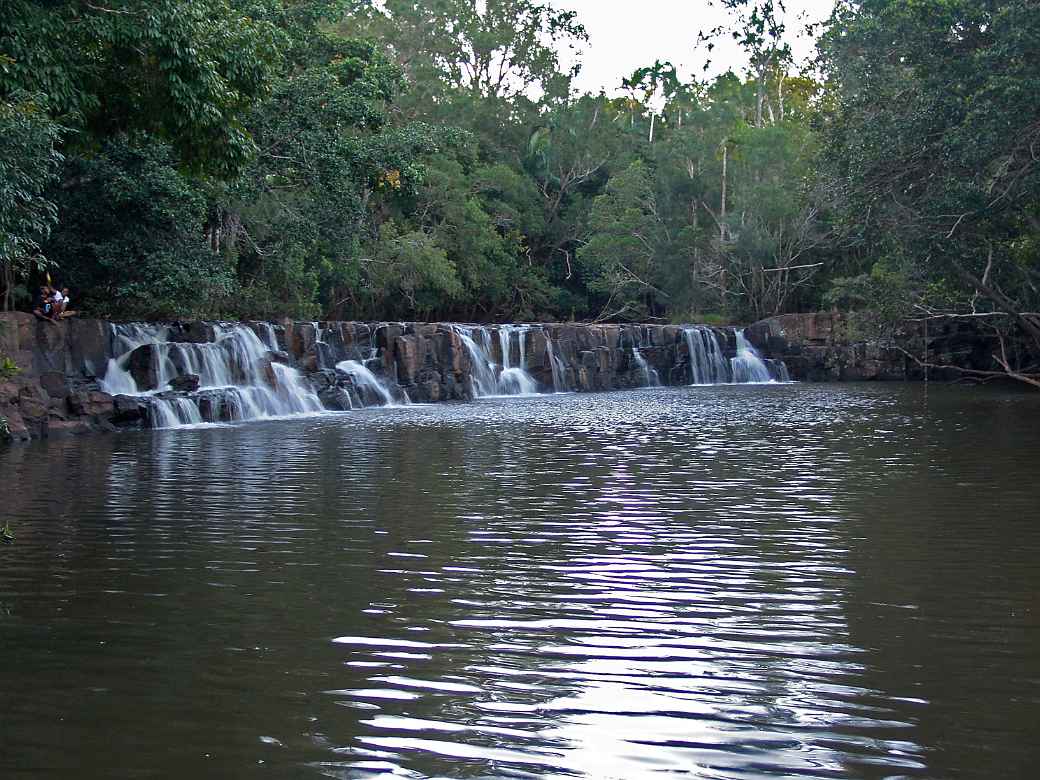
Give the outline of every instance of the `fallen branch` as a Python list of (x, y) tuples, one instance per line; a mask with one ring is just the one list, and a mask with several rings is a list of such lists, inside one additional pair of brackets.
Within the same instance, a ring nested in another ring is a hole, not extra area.
[(900, 346), (894, 345), (896, 349), (912, 360), (919, 366), (923, 368), (946, 370), (953, 370), (970, 377), (975, 377), (985, 381), (1000, 378), (1011, 378), (1040, 388), (1040, 374), (1029, 374), (1013, 371), (1005, 360), (1001, 360), (996, 354), (992, 355), (994, 359), (1004, 370), (994, 371), (966, 368), (950, 364), (940, 364), (922, 360), (912, 353)]

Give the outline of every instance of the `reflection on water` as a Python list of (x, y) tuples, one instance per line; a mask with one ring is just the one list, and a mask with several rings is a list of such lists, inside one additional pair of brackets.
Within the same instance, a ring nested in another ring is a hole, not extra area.
[(1040, 755), (1040, 530), (1035, 460), (1040, 444), (1040, 398), (976, 390), (850, 385), (663, 389), (378, 410), (230, 427), (57, 441), (0, 452), (5, 511), (17, 534), (17, 545), (0, 549), (0, 771), (91, 778), (156, 776), (415, 777), (876, 777), (1025, 776)]

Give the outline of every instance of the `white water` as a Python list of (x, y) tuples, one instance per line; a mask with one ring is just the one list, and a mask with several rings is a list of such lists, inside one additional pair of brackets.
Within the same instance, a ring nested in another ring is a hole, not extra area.
[(775, 381), (770, 372), (769, 368), (753, 345), (745, 338), (743, 330), (736, 331), (737, 355), (730, 360), (734, 383), (766, 383)]
[(175, 428), (190, 425), (195, 425), (203, 422), (199, 409), (196, 405), (186, 398), (177, 397), (168, 399), (155, 398), (149, 409), (150, 424), (152, 428), (160, 429)]
[(660, 384), (658, 372), (650, 367), (646, 360), (641, 354), (637, 347), (632, 347), (633, 356), (636, 363), (644, 377), (644, 387), (659, 387)]
[(140, 395), (135, 381), (127, 369), (131, 353), (135, 349), (148, 343), (165, 341), (168, 331), (167, 327), (137, 324), (112, 326), (113, 348), (116, 357), (109, 359), (104, 377), (98, 383), (102, 390), (112, 395), (122, 394), (127, 395)]
[(262, 333), (262, 341), (269, 350), (276, 352), (280, 350), (275, 331), (272, 324), (265, 322), (258, 322), (258, 326)]
[[(381, 405), (391, 407), (398, 405), (387, 386), (371, 371), (361, 362), (354, 360), (346, 360), (337, 364), (336, 369), (352, 376), (356, 387), (367, 389), (376, 394), (383, 401)], [(407, 404), (407, 395), (405, 399)]]
[[(169, 341), (173, 330), (167, 326), (123, 325), (112, 327), (113, 356), (100, 383), (105, 392), (141, 397), (147, 407), (148, 422), (154, 427), (174, 427), (226, 420), (246, 420), (323, 412), (323, 404), (297, 369), (270, 360), (279, 343), (270, 323), (256, 323), (252, 328), (244, 325), (213, 325), (213, 342), (195, 343)], [(471, 360), (470, 381), (474, 397), (534, 395), (540, 387), (528, 371), (529, 332), (540, 326), (506, 324), (492, 328), (477, 326), (451, 326)], [(717, 331), (704, 325), (684, 328), (692, 384), (755, 383), (790, 381), (783, 363), (764, 360), (740, 330), (736, 333), (737, 355), (731, 359), (725, 358), (722, 338)], [(357, 353), (358, 360), (340, 361), (335, 368), (352, 376), (363, 403), (394, 406), (411, 402), (394, 384), (392, 378), (375, 375)], [(553, 392), (566, 392), (572, 389), (568, 380), (572, 370), (545, 328), (547, 366), (552, 372)], [(640, 346), (653, 343), (650, 332), (634, 333), (632, 354), (637, 381), (646, 387), (660, 387), (661, 379), (640, 352)], [(128, 369), (135, 349), (152, 344), (149, 386), (139, 387)], [(199, 390), (192, 392), (172, 392), (173, 381), (186, 375), (199, 376)], [(319, 323), (314, 323), (316, 338), (328, 354), (325, 366), (333, 364), (333, 348), (323, 343), (324, 333)], [(356, 398), (342, 405), (357, 406)], [(378, 357), (374, 347), (369, 357)]]
[[(474, 397), (483, 397), (507, 395), (530, 395), (538, 393), (538, 384), (526, 370), (526, 336), (529, 326), (501, 325), (498, 331), (499, 345), (502, 355), (503, 365), (496, 364), (492, 359), (493, 350), (491, 332), (485, 327), (455, 326), (455, 332), (460, 338), (470, 358), (471, 366), (471, 389)], [(519, 364), (513, 367), (511, 354), (514, 333), (517, 337)]]
[(687, 344), (691, 370), (691, 384), (698, 385), (720, 384), (729, 382), (731, 378), (729, 364), (724, 357), (716, 333), (710, 328), (703, 326), (695, 326), (684, 329), (683, 333)]
[[(152, 427), (165, 428), (197, 424), (205, 421), (199, 405), (205, 391), (219, 390), (218, 399), (209, 393), (211, 405), (232, 420), (245, 420), (322, 412), (323, 407), (316, 394), (307, 387), (298, 371), (288, 366), (269, 361), (269, 348), (250, 327), (236, 324), (229, 327), (213, 326), (215, 341), (202, 343), (168, 342), (169, 328), (137, 325), (113, 325), (116, 356), (109, 362), (105, 377), (98, 382), (106, 392), (147, 398), (149, 421)], [(133, 351), (147, 344), (154, 344), (153, 363), (156, 387), (140, 388), (127, 368)], [(178, 377), (191, 374), (199, 376), (199, 391), (173, 397), (159, 396), (170, 390), (170, 383)]]
[(570, 389), (567, 379), (567, 369), (564, 360), (556, 354), (554, 345), (549, 333), (547, 331), (546, 336), (546, 350), (549, 358), (553, 381), (554, 388), (554, 392), (558, 393), (563, 392), (568, 392)]

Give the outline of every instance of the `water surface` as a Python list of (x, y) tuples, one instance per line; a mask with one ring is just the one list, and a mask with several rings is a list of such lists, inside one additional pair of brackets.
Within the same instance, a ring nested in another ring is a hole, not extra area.
[(10, 519), (17, 543), (0, 548), (0, 777), (193, 777), (592, 777), (1027, 777), (1040, 758), (1040, 397), (998, 391), (900, 385), (656, 388), (626, 393), (484, 400), (474, 404), (396, 408), (222, 427), (59, 440), (0, 451), (3, 519)]

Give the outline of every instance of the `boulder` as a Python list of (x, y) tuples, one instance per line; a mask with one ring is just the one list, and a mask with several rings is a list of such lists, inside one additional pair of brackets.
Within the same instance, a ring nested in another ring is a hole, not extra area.
[(395, 353), (398, 381), (403, 384), (411, 384), (416, 381), (422, 362), (422, 336), (400, 336), (395, 339)]
[(66, 400), (69, 411), (75, 415), (96, 418), (112, 418), (115, 410), (113, 396), (100, 391), (78, 391), (68, 395)]
[(139, 422), (144, 418), (146, 411), (145, 403), (139, 398), (135, 396), (117, 395), (112, 398), (113, 406), (113, 420), (120, 423), (134, 423)]
[(67, 325), (70, 365), (66, 367), (68, 372), (78, 372), (87, 376), (100, 376), (105, 373), (109, 352), (110, 331), (107, 323), (101, 320), (71, 318), (65, 321)]
[(20, 412), (16, 409), (0, 409), (0, 414), (6, 422), (7, 436), (10, 440), (20, 442), (28, 441), (33, 437), (33, 433), (26, 424)]
[(20, 390), (20, 385), (13, 381), (8, 381), (4, 382), (0, 382), (0, 406), (14, 403), (18, 397)]
[(201, 382), (200, 376), (196, 374), (183, 374), (172, 379), (169, 383), (171, 389), (176, 391), (185, 392), (194, 392), (199, 389)]
[(215, 340), (216, 332), (213, 324), (202, 321), (175, 322), (170, 328), (168, 337), (170, 341), (198, 344), (211, 342)]
[(335, 411), (346, 411), (353, 409), (353, 402), (350, 394), (346, 389), (339, 387), (327, 387), (318, 394), (323, 406), (327, 409)]
[(139, 390), (143, 391), (157, 389), (159, 361), (160, 357), (159, 352), (154, 344), (145, 344), (134, 349), (131, 353), (127, 362), (127, 370), (133, 378)]
[(28, 423), (32, 421), (45, 421), (49, 414), (49, 396), (39, 385), (31, 384), (26, 384), (19, 390), (18, 405), (22, 418)]

